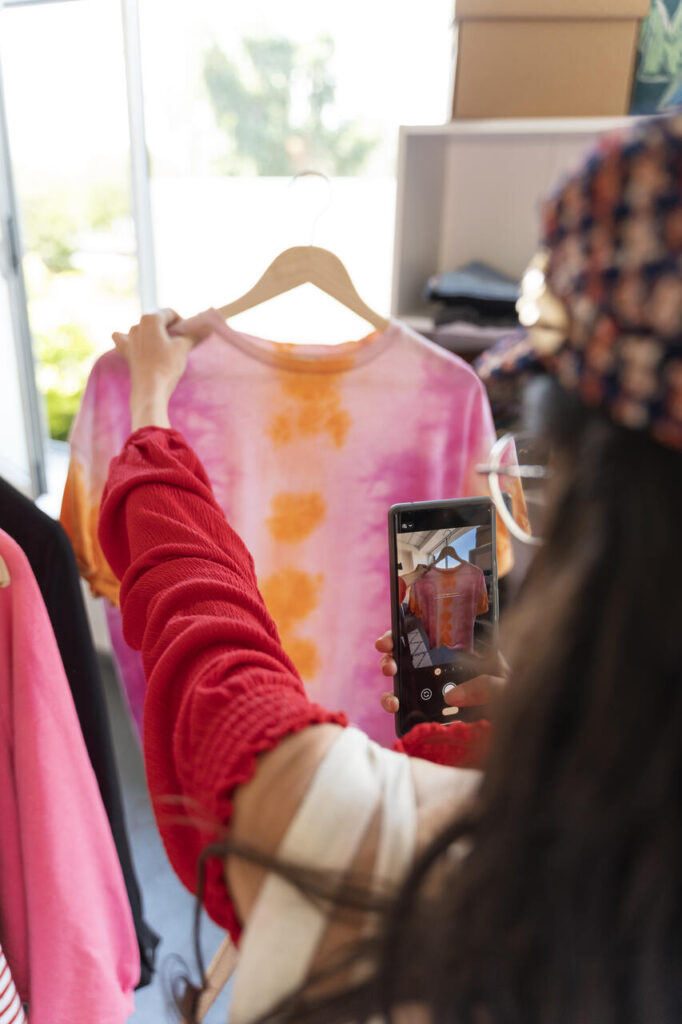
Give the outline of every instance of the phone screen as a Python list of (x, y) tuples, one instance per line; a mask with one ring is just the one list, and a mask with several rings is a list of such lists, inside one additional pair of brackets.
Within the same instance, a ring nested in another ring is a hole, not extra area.
[(401, 703), (395, 726), (400, 736), (418, 722), (435, 721), (446, 723), (482, 717), (479, 709), (460, 709), (445, 703), (445, 694), (466, 680), (489, 670), (496, 651), (498, 608), (495, 523), (494, 506), (488, 498), (396, 506), (390, 512), (391, 527), (394, 649), (398, 666), (395, 689)]

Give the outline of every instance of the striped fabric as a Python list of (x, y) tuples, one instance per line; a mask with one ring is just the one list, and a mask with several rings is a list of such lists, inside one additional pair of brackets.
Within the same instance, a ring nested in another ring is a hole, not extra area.
[(0, 947), (0, 1024), (26, 1024), (26, 1018), (20, 998), (15, 986), (10, 970), (1, 946)]

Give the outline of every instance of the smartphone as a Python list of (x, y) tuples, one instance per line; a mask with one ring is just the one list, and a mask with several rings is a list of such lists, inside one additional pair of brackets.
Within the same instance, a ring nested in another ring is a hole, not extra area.
[(460, 709), (445, 702), (445, 694), (466, 680), (491, 670), (496, 662), (499, 607), (496, 544), (496, 519), (494, 503), (487, 497), (474, 497), (455, 500), (394, 505), (389, 512), (390, 573), (394, 653), (398, 668), (393, 689), (401, 704), (396, 717), (396, 732), (399, 737), (420, 722), (471, 721), (484, 716), (483, 709)]

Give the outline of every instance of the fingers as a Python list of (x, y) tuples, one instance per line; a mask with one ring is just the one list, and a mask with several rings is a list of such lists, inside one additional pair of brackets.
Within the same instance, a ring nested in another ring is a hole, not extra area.
[(393, 650), (393, 638), (392, 631), (389, 630), (375, 641), (375, 649), (381, 653), (388, 654), (392, 654)]
[(131, 326), (128, 333), (131, 337), (140, 330), (140, 328), (156, 330), (160, 328), (169, 328), (182, 319), (177, 312), (169, 308), (164, 308), (155, 313), (143, 314), (139, 322)]
[(382, 658), (380, 664), (382, 674), (387, 677), (394, 677), (397, 673), (397, 663), (391, 655), (385, 654)]
[(178, 335), (173, 337), (173, 342), (182, 346), (188, 353), (199, 343), (197, 339), (189, 335)]
[(164, 308), (160, 310), (158, 315), (161, 317), (163, 324), (168, 328), (181, 319), (180, 315), (174, 310), (170, 308)]
[(118, 352), (127, 360), (129, 359), (129, 350), (130, 340), (128, 335), (120, 332), (114, 332), (112, 335), (112, 339)]
[(139, 326), (148, 329), (154, 329), (158, 331), (161, 328), (168, 329), (181, 320), (181, 318), (175, 310), (168, 308), (163, 308), (157, 312), (143, 315), (140, 320)]
[[(503, 692), (507, 680), (498, 676), (482, 674), (455, 687), (444, 695), (444, 700), (447, 705), (454, 707), (474, 707), (489, 704)], [(382, 654), (380, 665), (382, 674), (388, 678), (397, 675), (397, 664), (393, 656), (393, 636), (390, 630), (374, 641), (376, 650)], [(384, 692), (381, 697), (381, 706), (387, 713), (394, 714), (399, 710), (399, 700), (392, 692)]]
[[(180, 322), (182, 318), (175, 310), (168, 308), (163, 308), (157, 314), (152, 314), (142, 318), (141, 325), (146, 321), (158, 331), (161, 327), (165, 333), (170, 328)], [(198, 344), (199, 339), (190, 335), (176, 335), (172, 337), (173, 344), (181, 346), (187, 353)]]
[(392, 655), (393, 649), (393, 638), (392, 633), (390, 630), (375, 641), (375, 649), (383, 655), (380, 662), (380, 665), (383, 675), (390, 678), (397, 674), (397, 665)]
[(475, 707), (491, 703), (501, 694), (505, 685), (505, 680), (501, 678), (487, 675), (481, 675), (465, 682), (448, 691), (444, 697), (445, 703), (451, 706), (468, 707)]
[[(392, 655), (393, 649), (393, 638), (392, 633), (390, 630), (375, 641), (375, 649), (383, 654), (380, 663), (382, 674), (390, 679), (397, 674), (397, 665)], [(390, 692), (384, 692), (381, 696), (381, 705), (384, 711), (390, 714), (395, 714), (399, 708), (399, 702), (396, 696)]]
[(131, 326), (127, 334), (122, 332), (113, 332), (112, 338), (117, 349), (131, 366), (146, 359), (155, 361), (157, 366), (168, 357), (173, 365), (186, 360), (189, 353), (200, 339), (183, 335), (171, 336), (167, 329), (181, 320), (178, 313), (171, 309), (163, 309), (156, 313), (143, 315), (138, 323)]
[[(393, 639), (392, 632), (389, 630), (375, 641), (375, 649), (383, 654), (380, 663), (383, 675), (390, 678), (397, 674), (397, 665), (392, 655), (393, 649)], [(381, 703), (383, 710), (390, 714), (395, 714), (399, 708), (399, 702), (397, 697), (392, 692), (384, 692), (381, 696)]]
[(497, 654), (498, 658), (499, 668), (500, 674), (502, 678), (506, 679), (510, 676), (511, 672), (510, 666), (508, 662), (502, 653), (503, 652), (498, 651)]
[(384, 711), (391, 714), (395, 714), (399, 709), (399, 700), (392, 692), (386, 692), (381, 695), (381, 705)]

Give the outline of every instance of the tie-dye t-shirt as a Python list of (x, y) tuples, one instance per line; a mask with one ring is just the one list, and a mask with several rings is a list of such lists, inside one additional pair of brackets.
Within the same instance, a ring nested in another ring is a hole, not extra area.
[[(233, 331), (214, 309), (186, 322), (205, 339), (191, 352), (187, 369), (170, 402), (170, 420), (202, 459), (220, 505), (253, 554), (260, 587), (285, 647), (301, 673), (312, 698), (329, 707), (347, 711), (351, 720), (380, 742), (394, 742), (394, 720), (380, 708), (381, 677), (372, 642), (390, 625), (387, 514), (390, 504), (486, 494), (486, 480), (474, 471), (476, 464), (486, 460), (495, 435), (485, 388), (468, 365), (396, 322), (362, 340), (338, 346), (282, 345)], [(141, 722), (144, 681), (140, 659), (122, 641), (117, 599), (118, 585), (96, 541), (98, 509), (110, 459), (119, 452), (130, 431), (128, 366), (116, 351), (109, 351), (94, 365), (71, 437), (71, 460), (61, 519), (74, 544), (81, 571), (93, 590), (114, 602), (107, 612), (113, 646), (135, 721)], [(500, 573), (510, 567), (511, 554), (507, 532), (501, 527), (498, 551)]]
[(460, 566), (452, 568), (431, 567), (411, 588), (409, 608), (412, 613), (420, 618), (427, 634), (430, 648), (444, 647), (474, 651), (474, 627), (476, 616), (488, 612), (489, 604), (484, 573), (480, 568), (464, 561)]

